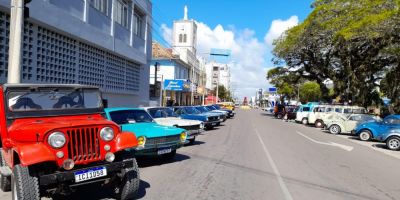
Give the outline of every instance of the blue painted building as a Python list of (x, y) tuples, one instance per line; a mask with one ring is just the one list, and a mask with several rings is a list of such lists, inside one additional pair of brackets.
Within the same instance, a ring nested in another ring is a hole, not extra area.
[[(103, 92), (103, 98), (107, 100), (108, 106), (132, 106), (147, 105), (149, 100), (149, 67), (151, 60), (151, 25), (152, 5), (150, 0), (33, 0), (28, 5), (31, 17), (25, 20), (23, 33), (21, 81), (25, 83), (75, 83), (99, 86)], [(7, 79), (8, 51), (10, 8), (10, 0), (0, 0), (0, 83), (5, 83)]]

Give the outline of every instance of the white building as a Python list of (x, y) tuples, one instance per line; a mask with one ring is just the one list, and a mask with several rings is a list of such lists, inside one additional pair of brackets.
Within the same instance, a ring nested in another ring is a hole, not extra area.
[[(34, 0), (27, 4), (30, 11), (30, 18), (25, 20), (23, 31), (21, 78), (21, 83), (46, 83), (69, 84), (74, 83), (97, 86), (103, 91), (103, 97), (108, 106), (132, 106), (147, 105), (149, 100), (149, 66), (151, 59), (151, 44), (152, 40), (151, 27), (152, 4), (150, 0)], [(0, 83), (7, 83), (10, 13), (10, 0), (0, 0)]]
[(218, 63), (212, 61), (206, 64), (206, 75), (207, 79), (206, 86), (208, 89), (213, 90), (215, 89), (217, 85), (222, 85), (228, 90), (232, 89), (231, 88), (230, 81), (231, 74), (230, 70), (230, 66), (228, 64)]

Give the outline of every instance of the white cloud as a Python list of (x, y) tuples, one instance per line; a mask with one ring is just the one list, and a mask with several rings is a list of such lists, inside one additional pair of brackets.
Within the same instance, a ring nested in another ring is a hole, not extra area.
[[(260, 88), (266, 89), (269, 85), (265, 77), (268, 66), (270, 62), (266, 62), (266, 58), (270, 57), (269, 52), (271, 49), (273, 39), (277, 38), (286, 30), (290, 27), (295, 26), (298, 22), (297, 16), (293, 16), (287, 20), (274, 20), (272, 23), (271, 28), (265, 37), (265, 41), (261, 41), (256, 38), (254, 31), (250, 29), (238, 30), (234, 29), (234, 27), (225, 28), (221, 25), (217, 25), (215, 28), (211, 28), (206, 24), (202, 22), (197, 22), (197, 51), (200, 56), (209, 53), (211, 48), (230, 49), (232, 54), (231, 57), (232, 62), (231, 69), (231, 85), (234, 90), (236, 95), (241, 99), (246, 96), (249, 100), (250, 97), (255, 95), (256, 91)], [(171, 41), (172, 30), (163, 24), (160, 28), (166, 41)]]
[(167, 26), (166, 24), (162, 24), (160, 28), (162, 32), (162, 35), (164, 39), (165, 40), (169, 43), (167, 44), (172, 44), (172, 39), (173, 41), (172, 34), (172, 29)]
[(291, 16), (290, 18), (286, 20), (278, 19), (272, 21), (270, 28), (266, 35), (264, 39), (269, 48), (273, 49), (273, 43), (275, 39), (279, 38), (282, 34), (283, 33), (290, 28), (296, 26), (299, 22), (299, 20), (297, 16)]

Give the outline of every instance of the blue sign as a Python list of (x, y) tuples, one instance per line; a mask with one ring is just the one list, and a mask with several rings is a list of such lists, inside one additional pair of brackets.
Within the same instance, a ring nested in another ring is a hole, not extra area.
[(276, 93), (277, 92), (277, 88), (273, 87), (269, 87), (271, 88), (268, 88), (268, 91), (271, 93)]
[(187, 92), (190, 91), (190, 83), (186, 80), (172, 80), (168, 79), (164, 81), (164, 88), (165, 90), (176, 91), (183, 91)]

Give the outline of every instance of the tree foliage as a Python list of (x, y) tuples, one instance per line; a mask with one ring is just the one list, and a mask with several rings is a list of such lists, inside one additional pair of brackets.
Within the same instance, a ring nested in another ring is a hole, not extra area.
[(320, 85), (323, 98), (330, 99), (329, 91), (323, 82), (329, 78), (334, 82), (333, 96), (341, 96), (341, 99), (350, 100), (358, 104), (365, 106), (381, 103), (381, 92), (392, 100), (399, 111), (400, 101), (399, 97), (400, 89), (399, 73), (400, 43), (400, 0), (316, 0), (313, 5), (314, 9), (304, 22), (290, 29), (275, 42), (274, 55), (274, 62), (278, 65), (287, 64), (286, 73), (272, 73), (276, 76), (266, 76), (279, 81), (286, 80), (289, 74), (305, 79), (314, 81)]
[(300, 90), (300, 101), (305, 103), (308, 102), (317, 102), (319, 101), (321, 96), (321, 92), (320, 85), (316, 82), (304, 82), (306, 83), (302, 84), (299, 90)]

